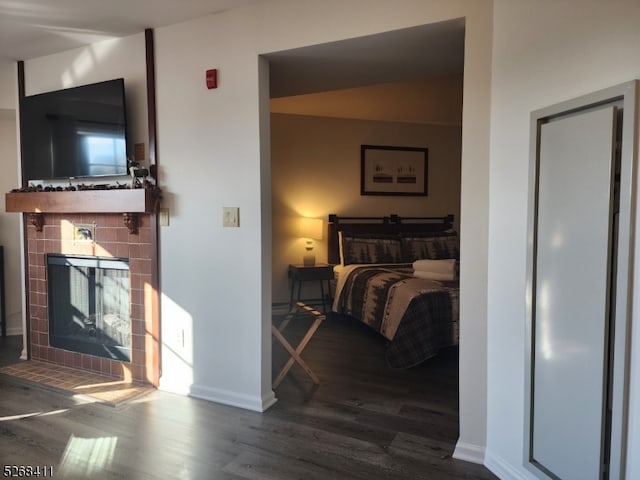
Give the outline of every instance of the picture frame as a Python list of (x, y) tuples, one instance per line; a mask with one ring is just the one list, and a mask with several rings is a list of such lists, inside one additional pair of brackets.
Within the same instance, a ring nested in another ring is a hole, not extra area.
[(363, 145), (361, 147), (361, 195), (424, 196), (428, 196), (428, 148), (418, 147), (374, 145)]
[(73, 232), (73, 245), (84, 244), (95, 244), (96, 223), (83, 224), (72, 222)]

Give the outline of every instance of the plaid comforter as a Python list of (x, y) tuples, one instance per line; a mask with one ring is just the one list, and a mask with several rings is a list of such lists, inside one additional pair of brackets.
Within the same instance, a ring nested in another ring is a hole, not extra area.
[(342, 272), (338, 282), (333, 307), (334, 312), (350, 315), (363, 322), (383, 335), (389, 341), (386, 356), (388, 364), (395, 368), (407, 368), (418, 364), (437, 354), (441, 348), (458, 344), (458, 315), (459, 293), (458, 282), (447, 282), (422, 279), (414, 277), (411, 265), (351, 265)]

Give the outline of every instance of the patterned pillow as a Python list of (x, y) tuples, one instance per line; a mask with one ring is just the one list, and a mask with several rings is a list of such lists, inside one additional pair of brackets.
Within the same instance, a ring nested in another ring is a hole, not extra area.
[(453, 258), (459, 260), (460, 255), (459, 248), (459, 239), (456, 233), (455, 232), (442, 235), (419, 235), (409, 234), (412, 236), (403, 236), (401, 240), (402, 244), (403, 258), (403, 262), (411, 262), (421, 259), (448, 259)]
[(402, 248), (400, 238), (395, 235), (371, 234), (363, 234), (340, 232), (340, 249), (342, 265), (357, 264), (398, 263), (402, 263)]

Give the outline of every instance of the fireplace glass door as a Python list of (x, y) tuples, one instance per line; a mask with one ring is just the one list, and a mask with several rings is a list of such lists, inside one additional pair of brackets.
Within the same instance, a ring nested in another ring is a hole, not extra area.
[(130, 361), (131, 339), (130, 300), (130, 282), (128, 261), (118, 259), (91, 257), (74, 257), (59, 255), (47, 255), (49, 312), (49, 334), (51, 346), (67, 350), (123, 361)]

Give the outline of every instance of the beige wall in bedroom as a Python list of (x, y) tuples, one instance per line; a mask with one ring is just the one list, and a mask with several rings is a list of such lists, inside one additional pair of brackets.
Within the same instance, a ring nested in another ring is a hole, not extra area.
[[(271, 117), (272, 216), (273, 222), (272, 290), (274, 304), (288, 302), (290, 290), (287, 275), (287, 266), (292, 263), (301, 263), (306, 241), (296, 236), (295, 221), (300, 216), (322, 218), (326, 237), (314, 244), (317, 262), (327, 262), (326, 220), (329, 213), (344, 215), (377, 216), (395, 213), (406, 216), (418, 216), (454, 214), (458, 228), (460, 209), (460, 173), (463, 75), (449, 75), (272, 99), (270, 103)], [(428, 147), (428, 197), (360, 196), (360, 148), (361, 144)]]
[[(457, 127), (279, 114), (271, 114), (273, 253), (273, 303), (287, 302), (289, 298), (287, 267), (289, 263), (301, 263), (305, 242), (295, 235), (295, 220), (300, 216), (322, 218), (326, 237), (316, 243), (315, 250), (317, 262), (327, 262), (326, 218), (329, 213), (348, 215), (376, 216), (394, 213), (407, 216), (444, 215), (452, 212), (458, 220), (460, 209), (460, 176), (461, 128)], [(360, 191), (360, 144), (369, 144), (428, 147), (428, 197), (361, 196)]]

